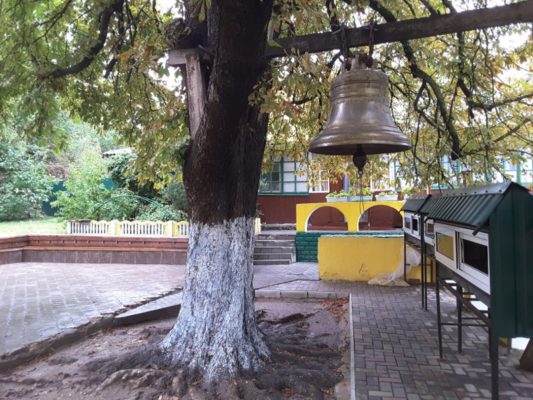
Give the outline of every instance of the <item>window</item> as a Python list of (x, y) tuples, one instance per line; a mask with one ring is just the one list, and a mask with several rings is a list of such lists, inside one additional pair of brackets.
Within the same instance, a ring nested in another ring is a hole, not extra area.
[(432, 237), (434, 237), (434, 223), (432, 222), (426, 222), (426, 228), (425, 232), (427, 236)]
[(454, 236), (444, 234), (440, 232), (436, 232), (436, 243), (437, 251), (451, 260), (455, 260), (454, 249)]
[(280, 160), (273, 163), (272, 170), (261, 175), (259, 188), (259, 192), (263, 194), (306, 194), (310, 192), (325, 193), (329, 193), (329, 180), (324, 178), (326, 172), (322, 171), (318, 172), (318, 179), (312, 187), (308, 186), (311, 184), (308, 180), (307, 170), (304, 165), (299, 162), (284, 157)]
[(413, 232), (419, 233), (419, 221), (417, 217), (413, 217), (412, 220), (413, 228)]
[(295, 161), (291, 160), (283, 160), (283, 193), (308, 193), (307, 182), (307, 173), (303, 173), (297, 169), (299, 164)]
[(470, 230), (459, 229), (458, 237), (459, 267), (458, 272), (466, 279), (484, 291), (490, 294), (489, 269), (488, 236), (486, 233), (480, 232), (474, 236)]
[(405, 216), (404, 219), (404, 227), (409, 230), (411, 229), (411, 217), (409, 216)]
[(314, 182), (309, 182), (310, 186), (309, 191), (312, 193), (329, 193), (330, 189), (329, 183), (329, 179), (325, 178), (325, 171), (322, 170), (317, 172), (317, 180)]
[(461, 238), (461, 259), (462, 263), (466, 264), (471, 267), (476, 269), (476, 270), (488, 275), (489, 271), (488, 260), (488, 250), (487, 246), (473, 241)]
[(281, 175), (280, 171), (281, 167), (281, 162), (279, 161), (273, 163), (272, 171), (267, 173), (262, 174), (260, 180), (259, 191), (263, 193), (277, 193), (281, 192)]

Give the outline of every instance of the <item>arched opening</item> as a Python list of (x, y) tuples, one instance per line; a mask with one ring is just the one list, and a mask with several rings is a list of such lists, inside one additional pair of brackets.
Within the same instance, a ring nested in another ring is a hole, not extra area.
[(359, 231), (370, 230), (389, 230), (402, 229), (403, 221), (401, 214), (395, 209), (389, 206), (381, 205), (376, 205), (366, 210), (360, 217), (358, 224)]
[(346, 218), (343, 213), (334, 207), (325, 206), (319, 208), (312, 212), (308, 218), (306, 226), (306, 231), (347, 231), (347, 227), (348, 227)]

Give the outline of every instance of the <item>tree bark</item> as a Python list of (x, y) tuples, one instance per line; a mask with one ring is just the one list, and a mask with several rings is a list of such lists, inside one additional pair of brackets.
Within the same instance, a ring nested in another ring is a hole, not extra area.
[(266, 30), (272, 7), (271, 1), (220, 0), (212, 3), (208, 16), (208, 46), (214, 51), (204, 112), (195, 136), (191, 139), (184, 169), (184, 179), (190, 206), (190, 224), (189, 247), (182, 307), (175, 325), (160, 346), (170, 364), (193, 371), (209, 383), (235, 375), (242, 370), (252, 370), (260, 367), (269, 354), (268, 350), (256, 325), (254, 313), (253, 272), (252, 254), (254, 245), (254, 230), (255, 208), (261, 163), (266, 139), (267, 116), (261, 113), (258, 107), (249, 104), (249, 97), (266, 68), (265, 54)]

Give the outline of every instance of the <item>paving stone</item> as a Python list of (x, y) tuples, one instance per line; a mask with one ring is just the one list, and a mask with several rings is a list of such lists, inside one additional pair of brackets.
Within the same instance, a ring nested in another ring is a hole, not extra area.
[[(430, 291), (428, 312), (421, 310), (419, 287), (392, 288), (372, 286), (357, 282), (352, 283), (329, 281), (310, 282), (304, 287), (301, 282), (291, 282), (274, 286), (278, 290), (303, 290), (329, 292), (349, 291), (352, 295), (355, 360), (355, 387), (357, 399), (368, 399), (403, 398), (415, 400), (458, 399), (490, 399), (490, 364), (488, 360), (487, 333), (482, 328), (468, 327), (463, 328), (464, 339), (462, 355), (456, 352), (457, 329), (453, 328), (443, 330), (444, 359), (439, 359), (435, 300), (434, 291)], [(533, 398), (533, 374), (515, 369), (520, 353), (514, 350), (508, 356), (503, 349), (500, 353), (500, 391), (502, 399)], [(444, 291), (441, 304), (444, 318), (451, 318), (455, 311), (455, 300)], [(398, 382), (392, 382), (392, 395), (383, 378), (397, 378)]]
[[(319, 281), (316, 263), (297, 263), (287, 266), (254, 266), (254, 286), (258, 293), (294, 293), (306, 297), (342, 297), (351, 292), (355, 358), (355, 387), (357, 400), (384, 399), (429, 400), (490, 399), (490, 367), (487, 350), (487, 333), (482, 328), (464, 327), (463, 354), (457, 354), (456, 329), (450, 326), (443, 330), (444, 359), (439, 359), (438, 350), (434, 291), (430, 291), (428, 313), (420, 308), (420, 292), (418, 287), (380, 287), (358, 282)], [(4, 328), (0, 340), (0, 354), (26, 343), (45, 338), (103, 315), (162, 295), (183, 285), (184, 266), (159, 265), (19, 263), (0, 265), (0, 327)], [(513, 350), (509, 355), (503, 349), (500, 353), (500, 399), (533, 399), (533, 374), (515, 368), (520, 354)], [(455, 300), (444, 292), (442, 296), (442, 309), (444, 318), (452, 318), (455, 311)], [(171, 300), (171, 296), (159, 300), (159, 306)], [(146, 304), (147, 308), (156, 307), (157, 302)]]
[[(51, 337), (72, 328), (83, 325), (91, 320), (141, 302), (153, 296), (159, 296), (183, 285), (184, 266), (157, 265), (92, 264), (32, 263), (0, 264), (0, 281), (7, 295), (1, 299), (2, 309), (9, 312), (0, 312), (0, 324), (2, 331), (0, 338), (0, 354), (11, 352), (33, 342)], [(16, 340), (5, 340), (14, 336)]]

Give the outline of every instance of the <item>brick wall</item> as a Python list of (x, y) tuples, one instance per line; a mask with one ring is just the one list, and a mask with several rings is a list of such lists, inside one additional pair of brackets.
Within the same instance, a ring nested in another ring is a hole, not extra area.
[(23, 262), (93, 263), (159, 264), (185, 264), (186, 260), (188, 243), (187, 239), (179, 238), (153, 238), (131, 237), (61, 235), (30, 235), (8, 238), (0, 238), (0, 264)]
[(22, 249), (28, 244), (28, 236), (17, 236), (15, 237), (0, 238), (0, 264), (4, 264), (21, 262), (22, 260), (23, 253)]

